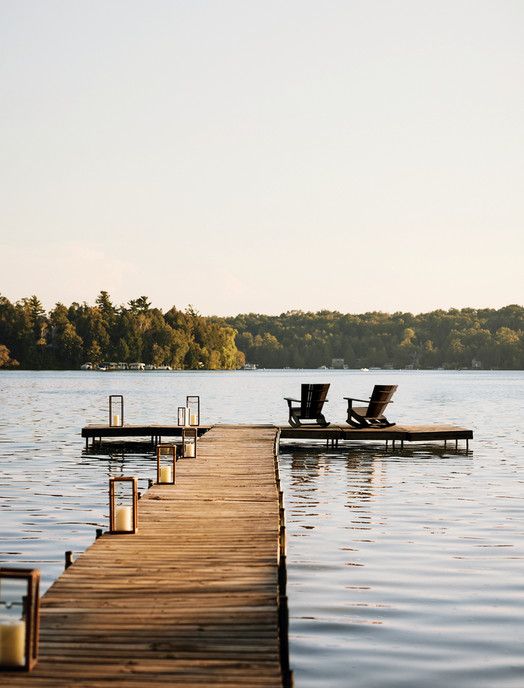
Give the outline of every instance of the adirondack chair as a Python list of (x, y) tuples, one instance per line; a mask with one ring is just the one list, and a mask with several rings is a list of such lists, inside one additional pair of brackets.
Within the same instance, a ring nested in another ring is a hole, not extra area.
[[(347, 419), (347, 423), (356, 428), (370, 428), (368, 427), (381, 428), (390, 427), (396, 424), (391, 422), (384, 417), (383, 413), (389, 403), (393, 403), (391, 399), (397, 388), (397, 385), (375, 385), (371, 397), (367, 400), (345, 397), (348, 402)], [(368, 405), (364, 407), (354, 407), (352, 402), (362, 402)]]
[[(301, 399), (285, 398), (288, 404), (289, 412), (289, 424), (293, 427), (299, 427), (302, 425), (301, 420), (313, 420), (313, 423), (307, 423), (307, 425), (318, 425), (326, 428), (329, 424), (322, 413), (323, 404), (328, 401), (326, 397), (330, 384), (301, 384)], [(293, 406), (293, 402), (298, 403), (300, 406)]]

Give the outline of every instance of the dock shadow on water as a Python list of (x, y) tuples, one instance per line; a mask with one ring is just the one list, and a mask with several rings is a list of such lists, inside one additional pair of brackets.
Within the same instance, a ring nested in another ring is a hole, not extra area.
[(414, 448), (399, 454), (385, 453), (383, 448), (340, 451), (287, 449), (283, 443), (280, 455), (281, 477), (286, 498), (291, 661), (297, 685), (362, 688), (395, 687), (409, 688), (453, 686), (464, 688), (519, 686), (524, 685), (523, 630), (517, 604), (522, 602), (522, 568), (524, 553), (524, 533), (520, 495), (522, 487), (501, 474), (500, 466), (480, 470), (474, 454), (447, 452), (442, 449)]

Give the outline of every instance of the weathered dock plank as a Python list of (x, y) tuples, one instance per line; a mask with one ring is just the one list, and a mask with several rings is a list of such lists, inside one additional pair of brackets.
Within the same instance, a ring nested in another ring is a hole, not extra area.
[(278, 609), (279, 502), (274, 459), (276, 427), (238, 428), (215, 427), (200, 441), (198, 458), (179, 461), (176, 486), (154, 486), (139, 502), (139, 529), (136, 535), (103, 535), (51, 586), (42, 601), (40, 662), (31, 674), (0, 673), (0, 686), (82, 687), (112, 688), (181, 686), (190, 687), (282, 686)]

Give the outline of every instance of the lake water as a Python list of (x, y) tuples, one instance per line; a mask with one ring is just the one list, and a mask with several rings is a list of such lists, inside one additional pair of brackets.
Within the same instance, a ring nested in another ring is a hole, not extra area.
[(114, 452), (114, 456), (85, 454), (79, 432), (84, 423), (106, 421), (108, 393), (123, 393), (126, 399), (126, 422), (173, 422), (188, 393), (202, 396), (202, 422), (284, 423), (287, 418), (284, 396), (297, 396), (302, 381), (332, 382), (326, 416), (337, 423), (345, 419), (343, 395), (368, 396), (374, 383), (396, 383), (400, 386), (388, 416), (400, 423), (457, 423), (475, 430), (470, 455), (438, 446), (408, 445), (403, 453), (386, 453), (383, 446), (347, 446), (328, 451), (323, 447), (281, 445), (280, 466), (286, 501), (291, 663), (297, 688), (314, 686), (364, 688), (474, 687), (507, 688), (524, 686), (524, 633), (522, 619), (524, 595), (524, 479), (521, 424), (523, 418), (524, 372), (304, 371), (99, 373), (0, 371), (0, 564), (38, 566), (42, 571), (44, 590), (63, 571), (64, 550), (80, 551), (92, 542), (97, 527), (107, 528), (107, 476), (123, 472), (140, 475), (143, 487), (155, 473), (151, 455)]

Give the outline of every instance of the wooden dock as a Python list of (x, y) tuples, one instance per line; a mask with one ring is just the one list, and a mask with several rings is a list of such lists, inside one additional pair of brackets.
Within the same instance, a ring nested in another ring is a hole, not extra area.
[[(457, 447), (459, 440), (465, 440), (466, 450), (469, 450), (469, 440), (473, 439), (473, 430), (453, 425), (395, 425), (388, 428), (371, 428), (357, 429), (345, 424), (331, 424), (327, 427), (322, 427), (304, 424), (301, 428), (293, 428), (288, 425), (276, 426), (250, 426), (248, 427), (273, 428), (278, 431), (281, 438), (290, 440), (324, 440), (330, 446), (338, 447), (340, 441), (348, 441), (385, 442), (387, 448), (390, 442), (393, 449), (397, 446), (403, 447), (405, 442), (443, 442), (454, 441)], [(163, 439), (161, 438), (180, 437), (182, 428), (178, 426), (154, 424), (146, 425), (126, 425), (122, 427), (111, 427), (107, 425), (88, 425), (81, 429), (81, 435), (86, 441), (87, 450), (90, 438), (93, 446), (100, 445), (103, 439), (122, 439), (130, 437), (148, 437), (154, 445)], [(199, 435), (205, 434), (211, 427), (218, 428), (222, 427), (241, 430), (247, 426), (239, 425), (227, 425), (213, 426), (207, 425), (198, 427)]]
[(282, 439), (301, 440), (325, 440), (328, 445), (338, 447), (340, 441), (357, 442), (361, 441), (372, 442), (385, 442), (387, 448), (390, 442), (394, 450), (397, 442), (402, 450), (405, 442), (443, 442), (454, 441), (457, 447), (459, 440), (465, 440), (465, 445), (467, 452), (469, 448), (469, 440), (473, 438), (473, 430), (453, 425), (396, 425), (386, 428), (365, 428), (359, 429), (346, 425), (331, 425), (326, 428), (304, 425), (298, 429), (287, 426), (280, 426), (280, 435)]
[[(90, 424), (83, 427), (81, 431), (81, 435), (86, 441), (86, 450), (89, 446), (89, 440), (91, 440), (93, 446), (101, 443), (104, 438), (119, 439), (133, 437), (150, 438), (151, 444), (158, 444), (165, 438), (173, 438), (180, 437), (182, 433), (182, 427), (178, 425), (168, 424), (126, 424), (122, 426), (110, 426), (107, 424)], [(197, 427), (198, 437), (204, 434), (213, 426), (207, 425), (201, 425)]]
[(282, 588), (282, 517), (276, 451), (278, 430), (274, 427), (245, 427), (239, 428), (213, 427), (199, 443), (198, 458), (178, 461), (176, 486), (154, 486), (139, 501), (139, 529), (136, 535), (102, 535), (53, 585), (42, 599), (40, 661), (32, 673), (0, 673), (0, 686), (23, 686), (97, 688), (122, 688), (182, 686), (189, 688), (220, 687), (278, 687), (289, 685), (285, 593)]

